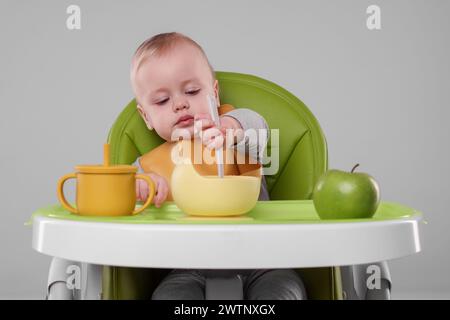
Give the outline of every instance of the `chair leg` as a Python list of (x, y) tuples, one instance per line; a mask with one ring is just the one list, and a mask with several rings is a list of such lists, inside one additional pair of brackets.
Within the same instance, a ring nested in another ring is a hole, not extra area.
[(82, 293), (81, 300), (102, 300), (102, 276), (103, 266), (99, 265), (83, 263), (82, 266), (83, 274), (85, 280), (82, 284)]
[(47, 286), (47, 300), (94, 300), (101, 299), (102, 281), (102, 267), (103, 266), (77, 262), (55, 257), (52, 260), (50, 265)]
[(383, 261), (384, 262), (347, 266), (341, 267), (341, 272), (345, 299), (350, 300), (390, 300), (391, 284), (391, 278), (387, 262)]
[(383, 279), (382, 279), (380, 284), (380, 288), (379, 289), (375, 289), (367, 290), (365, 298), (367, 300), (390, 300), (391, 298), (390, 284), (387, 280)]
[(47, 300), (76, 300), (80, 295), (80, 291), (75, 284), (71, 289), (67, 284), (73, 268), (74, 271), (81, 270), (81, 264), (77, 262), (72, 261), (54, 257), (51, 262), (49, 270), (48, 280), (47, 285)]

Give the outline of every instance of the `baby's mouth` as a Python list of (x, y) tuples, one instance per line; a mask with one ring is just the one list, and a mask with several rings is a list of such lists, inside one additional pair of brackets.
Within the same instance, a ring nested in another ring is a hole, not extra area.
[(175, 126), (181, 127), (185, 127), (190, 126), (194, 123), (194, 117), (190, 115), (187, 115), (180, 117), (175, 124)]

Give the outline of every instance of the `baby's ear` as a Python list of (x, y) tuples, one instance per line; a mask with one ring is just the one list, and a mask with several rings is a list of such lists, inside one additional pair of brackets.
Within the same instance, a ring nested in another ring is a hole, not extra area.
[(138, 104), (137, 105), (137, 109), (139, 113), (143, 119), (147, 126), (149, 130), (153, 130), (153, 128), (151, 122), (150, 117), (148, 117), (144, 109)]

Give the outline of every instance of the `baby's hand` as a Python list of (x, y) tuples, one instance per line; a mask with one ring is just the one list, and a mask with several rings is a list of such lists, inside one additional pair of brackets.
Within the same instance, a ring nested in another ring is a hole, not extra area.
[[(154, 203), (158, 209), (168, 196), (169, 188), (168, 184), (165, 178), (157, 174), (153, 173), (143, 173), (148, 176), (152, 179), (155, 187), (155, 194), (152, 203)], [(136, 179), (136, 194), (137, 200), (142, 201), (146, 201), (149, 195), (149, 188), (147, 182), (141, 179)]]
[[(227, 139), (232, 138), (231, 144), (236, 143), (242, 140), (244, 135), (243, 129), (238, 121), (232, 117), (224, 115), (220, 117), (220, 127), (217, 127), (211, 118), (210, 114), (197, 114), (195, 116), (194, 133), (201, 138), (203, 144), (207, 146), (208, 149), (217, 149), (223, 147), (224, 143), (228, 143)], [(228, 136), (226, 132), (231, 130), (231, 136)]]

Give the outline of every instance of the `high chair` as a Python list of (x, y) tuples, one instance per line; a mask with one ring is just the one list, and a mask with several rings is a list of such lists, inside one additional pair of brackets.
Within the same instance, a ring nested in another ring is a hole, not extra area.
[[(71, 216), (54, 206), (37, 211), (33, 219), (33, 247), (40, 252), (55, 256), (51, 264), (47, 294), (53, 298), (150, 299), (155, 288), (172, 268), (262, 269), (279, 268), (291, 268), (296, 270), (304, 282), (309, 299), (386, 299), (390, 297), (391, 280), (385, 260), (420, 252), (418, 225), (422, 215), (413, 209), (393, 203), (382, 203), (373, 219), (334, 221), (320, 221), (312, 212), (311, 196), (315, 182), (328, 169), (326, 140), (318, 122), (310, 111), (299, 99), (276, 84), (254, 76), (227, 72), (217, 72), (221, 102), (255, 110), (265, 118), (270, 128), (279, 130), (279, 144), (269, 140), (267, 149), (279, 153), (279, 169), (276, 174), (265, 176), (271, 199), (270, 203), (258, 203), (256, 209), (249, 214), (265, 222), (255, 227), (252, 223), (238, 224), (244, 233), (225, 228), (231, 224), (217, 222), (182, 223), (170, 218), (179, 214), (175, 205), (167, 203), (159, 211), (155, 208), (147, 209), (154, 214), (152, 220), (144, 220), (149, 216), (125, 218), (119, 221)], [(132, 164), (140, 156), (164, 142), (154, 131), (149, 131), (136, 109), (136, 103), (133, 99), (121, 113), (111, 129), (108, 138), (111, 148), (111, 164)], [(208, 298), (242, 298), (242, 285), (237, 279), (208, 279)], [(78, 266), (83, 273), (83, 289), (66, 290), (65, 282), (68, 274), (67, 268), (72, 265)], [(237, 252), (235, 257), (228, 249), (238, 245), (245, 246), (247, 241), (255, 250), (273, 252), (273, 257), (262, 257), (260, 253), (249, 251), (247, 257)], [(73, 237), (88, 238), (92, 228), (99, 228), (92, 236), (91, 241), (97, 241), (99, 246), (85, 245)], [(367, 285), (371, 275), (371, 270), (376, 270), (380, 279), (378, 287), (370, 289)], [(216, 244), (207, 251), (201, 248), (194, 235), (207, 232), (208, 228), (217, 232), (205, 233), (203, 247)], [(184, 252), (204, 253), (208, 258), (183, 256)], [(125, 244), (115, 248), (108, 242), (118, 238)], [(169, 236), (174, 241), (186, 245), (182, 249), (172, 245)], [(271, 242), (283, 237), (279, 250)], [(251, 238), (252, 231), (260, 232), (260, 238)], [(134, 238), (130, 240), (124, 235), (127, 231)], [(223, 235), (230, 231), (229, 239)], [(140, 248), (147, 248), (145, 252), (140, 252)]]

